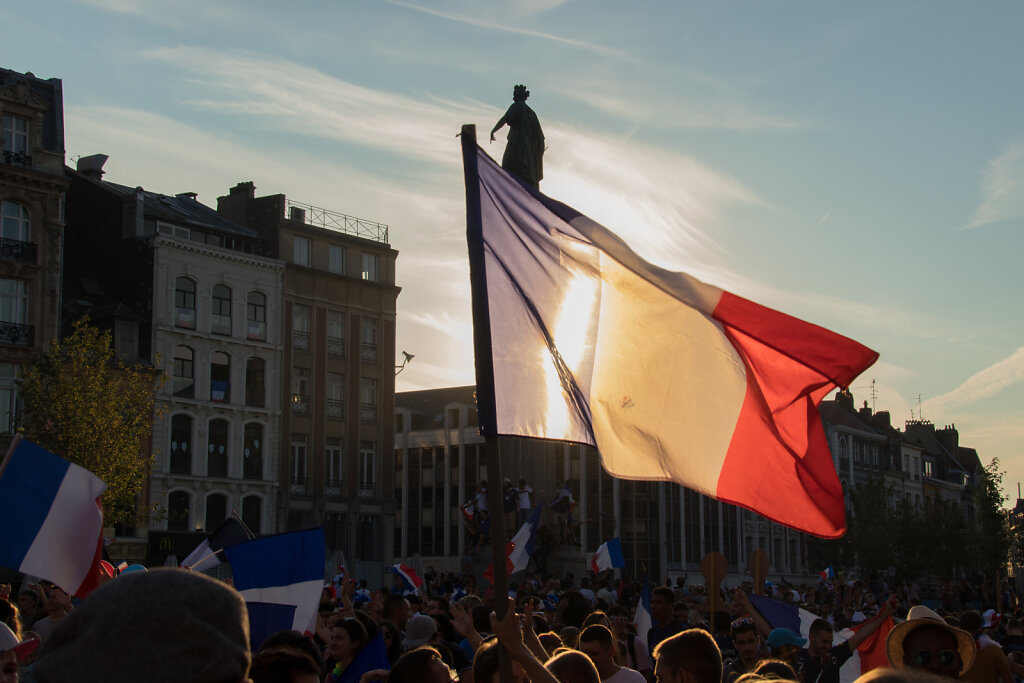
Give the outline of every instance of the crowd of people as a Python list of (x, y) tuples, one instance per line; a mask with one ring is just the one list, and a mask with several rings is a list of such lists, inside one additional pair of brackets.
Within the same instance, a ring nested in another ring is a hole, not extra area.
[(232, 587), (201, 574), (172, 568), (121, 575), (78, 602), (52, 583), (29, 584), (19, 593), (0, 588), (0, 683), (77, 681), (229, 681), (325, 683), (416, 682), (498, 683), (501, 647), (510, 653), (512, 680), (575, 683), (744, 683), (779, 680), (801, 683), (840, 683), (840, 668), (874, 635), (884, 636), (885, 664), (857, 680), (930, 681), (957, 678), (967, 681), (1009, 683), (1024, 676), (1024, 630), (1012, 590), (959, 592), (968, 602), (949, 610), (940, 596), (925, 607), (915, 584), (888, 586), (883, 581), (822, 581), (815, 585), (765, 584), (775, 604), (795, 606), (817, 615), (805, 636), (786, 628), (773, 628), (750, 584), (706, 594), (704, 586), (680, 580), (655, 587), (650, 594), (650, 627), (639, 633), (635, 617), (642, 586), (610, 575), (532, 579), (511, 584), (507, 603), (461, 574), (428, 572), (419, 591), (403, 591), (402, 584), (371, 591), (365, 583), (346, 579), (325, 587), (313, 632), (281, 631), (250, 647), (245, 602)]

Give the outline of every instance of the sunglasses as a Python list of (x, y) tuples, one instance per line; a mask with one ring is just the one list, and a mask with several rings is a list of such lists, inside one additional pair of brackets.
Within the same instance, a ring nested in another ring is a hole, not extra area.
[(930, 662), (934, 661), (938, 666), (945, 667), (952, 665), (956, 660), (957, 656), (957, 652), (953, 650), (945, 649), (934, 652), (924, 650), (918, 651), (911, 656), (911, 660), (918, 666), (927, 666)]

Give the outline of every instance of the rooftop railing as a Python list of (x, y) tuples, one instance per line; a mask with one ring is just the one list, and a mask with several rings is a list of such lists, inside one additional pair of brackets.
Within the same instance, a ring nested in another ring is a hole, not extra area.
[(335, 231), (385, 244), (388, 244), (388, 226), (383, 224), (358, 218), (341, 213), (286, 199), (286, 214), (289, 219), (301, 221), (305, 224)]

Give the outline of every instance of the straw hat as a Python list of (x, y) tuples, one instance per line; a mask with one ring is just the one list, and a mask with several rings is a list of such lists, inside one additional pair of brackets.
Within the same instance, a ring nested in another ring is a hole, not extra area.
[(895, 626), (889, 633), (886, 643), (886, 654), (891, 665), (898, 669), (904, 669), (904, 641), (911, 632), (923, 626), (933, 626), (941, 628), (955, 637), (962, 664), (961, 673), (970, 668), (974, 661), (976, 653), (976, 646), (973, 638), (970, 634), (963, 630), (949, 625), (934, 611), (922, 605), (915, 605), (908, 613), (907, 620)]

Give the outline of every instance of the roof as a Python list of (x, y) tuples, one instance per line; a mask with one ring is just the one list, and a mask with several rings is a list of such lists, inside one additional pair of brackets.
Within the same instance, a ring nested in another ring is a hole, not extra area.
[(859, 431), (880, 436), (886, 436), (876, 428), (871, 425), (864, 422), (857, 415), (852, 414), (841, 406), (838, 401), (832, 400), (830, 401), (823, 401), (819, 406), (819, 413), (823, 421), (832, 425), (845, 427)]
[[(417, 430), (443, 427), (445, 417), (444, 412), (446, 407), (456, 403), (475, 406), (475, 385), (452, 387), (395, 393), (396, 408), (408, 410), (412, 415), (412, 429)], [(470, 417), (470, 423), (475, 423), (475, 409)]]
[(18, 82), (22, 82), (26, 84), (31, 93), (45, 104), (46, 109), (43, 120), (41, 147), (49, 151), (63, 154), (64, 150), (63, 107), (62, 83), (60, 78), (40, 79), (30, 72), (22, 73), (6, 69), (0, 68), (0, 90)]

